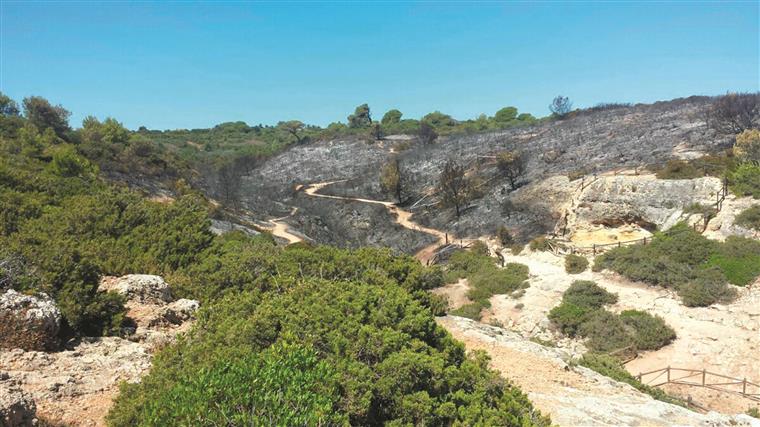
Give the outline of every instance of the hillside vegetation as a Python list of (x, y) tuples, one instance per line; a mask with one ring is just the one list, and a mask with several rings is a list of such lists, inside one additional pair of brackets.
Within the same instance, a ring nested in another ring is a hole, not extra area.
[(631, 279), (669, 288), (676, 290), (686, 306), (706, 306), (720, 302), (728, 302), (735, 296), (735, 291), (727, 286), (727, 282), (741, 287), (750, 284), (760, 273), (760, 241), (732, 235), (724, 242), (709, 240), (685, 224), (680, 224), (665, 232), (656, 234), (649, 245), (635, 245), (613, 249), (596, 258), (594, 270), (610, 269)]
[(194, 329), (185, 338), (159, 352), (150, 374), (138, 384), (124, 385), (109, 418), (110, 425), (222, 424), (287, 425), (298, 424), (409, 425), (550, 425), (521, 391), (490, 370), (484, 353), (465, 354), (465, 348), (434, 322), (444, 303), (425, 291), (442, 284), (442, 272), (385, 249), (346, 250), (303, 244), (280, 248), (269, 235), (250, 237), (238, 232), (215, 237), (209, 230), (210, 204), (199, 194), (182, 185), (177, 199), (167, 204), (148, 201), (133, 191), (105, 182), (97, 164), (112, 154), (94, 155), (87, 144), (95, 148), (128, 153), (136, 140), (84, 136), (84, 130), (70, 130), (65, 110), (38, 100), (25, 104), (25, 115), (3, 108), (0, 148), (0, 285), (29, 293), (48, 292), (62, 309), (67, 337), (119, 334), (124, 316), (123, 297), (97, 290), (100, 276), (150, 272), (165, 276), (179, 296), (199, 299), (204, 308)]

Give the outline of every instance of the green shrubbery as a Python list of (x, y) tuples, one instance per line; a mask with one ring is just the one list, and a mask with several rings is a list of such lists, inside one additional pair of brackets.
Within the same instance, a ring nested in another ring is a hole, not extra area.
[(687, 306), (704, 306), (719, 302), (729, 302), (736, 292), (727, 286), (727, 282), (740, 286), (749, 285), (760, 273), (760, 242), (741, 237), (731, 236), (723, 243), (707, 239), (684, 224), (679, 224), (667, 232), (656, 234), (650, 245), (640, 245), (615, 248), (596, 258), (594, 270), (610, 269), (632, 279), (677, 290)]
[(737, 167), (730, 175), (730, 189), (736, 194), (740, 196), (751, 196), (756, 199), (760, 199), (760, 165), (749, 163), (745, 163)]
[[(487, 360), (482, 353), (468, 359), (463, 347), (438, 326), (429, 310), (418, 303), (400, 286), (388, 279), (376, 280), (377, 284), (359, 282), (276, 277), (289, 291), (271, 293), (245, 292), (231, 295), (204, 309), (198, 322), (188, 338), (160, 353), (150, 374), (137, 385), (125, 385), (110, 415), (111, 425), (152, 425), (154, 413), (160, 415), (159, 420), (185, 416), (175, 399), (187, 399), (188, 406), (199, 415), (208, 403), (208, 392), (203, 390), (204, 382), (192, 380), (197, 373), (230, 382), (230, 393), (222, 393), (216, 411), (238, 414), (240, 406), (251, 409), (256, 400), (265, 406), (283, 401), (302, 404), (305, 413), (294, 412), (289, 405), (276, 412), (283, 419), (297, 416), (346, 418), (351, 425), (378, 425), (390, 422), (404, 424), (454, 424), (543, 425), (548, 422), (533, 410), (524, 395), (487, 369)], [(295, 342), (306, 349), (306, 371), (287, 379), (288, 363), (268, 364), (267, 349)], [(266, 390), (250, 390), (250, 382), (262, 378), (288, 390), (302, 389), (303, 393), (279, 396), (268, 395)], [(252, 361), (258, 375), (235, 370), (248, 365), (241, 361)], [(267, 369), (256, 368), (259, 357)], [(311, 355), (326, 362), (323, 367)], [(188, 397), (178, 396), (185, 389)]]
[(451, 283), (461, 278), (467, 278), (470, 289), (467, 295), (473, 302), (451, 312), (453, 314), (479, 320), (481, 310), (490, 306), (489, 297), (498, 294), (507, 294), (513, 291), (527, 287), (528, 269), (524, 264), (510, 263), (503, 268), (497, 267), (493, 258), (476, 250), (469, 251), (459, 251), (452, 255), (447, 266), (447, 270), (444, 277), (446, 282)]
[(281, 425), (338, 425), (348, 423), (346, 415), (338, 412), (338, 376), (331, 365), (317, 357), (317, 353), (312, 349), (284, 343), (278, 343), (257, 354), (250, 354), (237, 359), (216, 361), (207, 368), (182, 371), (168, 389), (162, 391), (158, 399), (145, 401), (138, 413), (133, 412), (135, 401), (129, 400), (133, 389), (140, 389), (137, 385), (125, 384), (122, 389), (123, 394), (116, 407), (109, 415), (109, 424), (114, 425)]
[(755, 230), (760, 232), (760, 205), (755, 205), (751, 207), (746, 209), (739, 214), (736, 218), (735, 223), (743, 227)]
[(662, 179), (691, 179), (709, 176), (722, 177), (728, 173), (736, 167), (738, 163), (731, 150), (725, 152), (713, 155), (707, 155), (696, 159), (686, 160), (671, 160), (661, 167), (654, 167), (657, 178)]
[(633, 338), (637, 349), (642, 350), (656, 350), (672, 342), (676, 337), (675, 331), (667, 325), (661, 317), (657, 316), (653, 316), (645, 312), (634, 310), (626, 310), (620, 313), (620, 319), (624, 325), (632, 329), (634, 333)]
[(567, 335), (587, 338), (587, 346), (594, 351), (609, 352), (631, 347), (635, 350), (649, 350), (658, 349), (670, 343), (675, 337), (675, 332), (660, 318), (641, 311), (631, 310), (624, 311), (619, 315), (606, 311), (603, 306), (617, 302), (617, 295), (608, 292), (591, 281), (576, 281), (565, 291), (561, 304), (550, 311), (548, 317), (557, 328)]
[(587, 269), (589, 264), (588, 260), (583, 256), (572, 254), (570, 254), (565, 257), (565, 269), (567, 273), (572, 274), (577, 274), (581, 273)]
[[(215, 237), (209, 230), (209, 204), (190, 190), (169, 204), (150, 203), (131, 191), (106, 184), (97, 174), (92, 158), (111, 160), (114, 151), (150, 158), (152, 150), (142, 143), (132, 145), (115, 121), (88, 121), (86, 132), (65, 130), (60, 135), (49, 127), (40, 131), (21, 117), (17, 123), (0, 116), (0, 286), (29, 292), (48, 291), (63, 311), (66, 331), (73, 335), (96, 335), (118, 332), (123, 316), (123, 301), (119, 295), (96, 291), (102, 274), (149, 273), (165, 275), (175, 296), (201, 299), (202, 310), (192, 332), (157, 353), (152, 371), (138, 384), (124, 385), (109, 416), (110, 425), (271, 425), (549, 425), (549, 421), (534, 409), (525, 395), (487, 367), (488, 359), (482, 352), (468, 358), (463, 346), (437, 325), (433, 315), (441, 312), (441, 300), (426, 291), (443, 283), (441, 270), (421, 266), (414, 258), (378, 249), (345, 250), (296, 244), (283, 250), (268, 236), (249, 237), (237, 232)], [(514, 270), (483, 271), (475, 289), (511, 289), (518, 281)], [(123, 152), (113, 144), (127, 144)]]
[(586, 367), (615, 380), (626, 383), (658, 400), (682, 406), (686, 404), (680, 399), (670, 396), (661, 389), (643, 384), (628, 372), (618, 359), (610, 355), (593, 353), (586, 353), (579, 361), (580, 365)]
[(618, 299), (617, 295), (608, 292), (592, 281), (582, 280), (576, 280), (571, 285), (563, 294), (563, 302), (565, 302), (589, 309), (596, 309), (601, 308), (605, 305), (616, 303)]

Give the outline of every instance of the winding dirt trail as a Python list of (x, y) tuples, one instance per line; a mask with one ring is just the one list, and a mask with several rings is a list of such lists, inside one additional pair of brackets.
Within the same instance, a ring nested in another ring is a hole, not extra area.
[(290, 231), (290, 226), (282, 221), (294, 215), (298, 211), (298, 207), (293, 207), (289, 215), (267, 221), (273, 226), (268, 231), (275, 236), (280, 237), (287, 240), (289, 244), (297, 243), (304, 241), (301, 237), (291, 233)]
[(447, 243), (447, 234), (437, 229), (422, 226), (411, 220), (413, 213), (402, 209), (397, 206), (392, 202), (367, 199), (321, 194), (318, 191), (332, 184), (347, 181), (345, 180), (338, 180), (307, 185), (302, 187), (305, 193), (310, 196), (341, 200), (358, 202), (382, 205), (395, 215), (395, 222), (405, 228), (433, 235), (437, 238), (436, 242), (422, 249), (415, 254), (415, 257), (425, 265), (430, 260), (435, 253), (437, 248)]

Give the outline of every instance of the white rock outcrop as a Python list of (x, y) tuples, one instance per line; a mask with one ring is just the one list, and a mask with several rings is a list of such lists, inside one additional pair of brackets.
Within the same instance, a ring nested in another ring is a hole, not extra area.
[(29, 394), (20, 389), (15, 382), (11, 380), (8, 374), (4, 372), (0, 372), (0, 425), (4, 427), (29, 427), (37, 425), (36, 412), (36, 406), (34, 401)]
[(53, 300), (45, 294), (34, 296), (22, 294), (13, 290), (9, 290), (0, 296), (0, 348), (21, 348), (27, 350), (52, 350), (58, 348), (58, 335), (61, 323), (61, 313)]
[(151, 303), (158, 304), (172, 302), (172, 297), (169, 285), (160, 276), (139, 274), (131, 274), (117, 278), (111, 277), (102, 280), (99, 289), (103, 291), (113, 291), (125, 296), (128, 301), (135, 301), (143, 303)]

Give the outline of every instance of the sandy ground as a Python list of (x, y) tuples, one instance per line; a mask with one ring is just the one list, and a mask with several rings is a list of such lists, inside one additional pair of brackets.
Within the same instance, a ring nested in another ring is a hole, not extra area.
[(550, 415), (554, 424), (562, 426), (725, 426), (733, 425), (760, 426), (760, 422), (745, 416), (733, 418), (714, 414), (701, 414), (676, 406), (657, 401), (625, 384), (619, 383), (585, 368), (569, 366), (564, 359), (570, 358), (561, 350), (542, 346), (526, 340), (515, 333), (454, 316), (438, 317), (438, 323), (448, 330), (457, 340), (464, 342), (468, 350), (484, 350), (491, 358), (491, 366), (519, 387), (542, 413)]
[(456, 283), (452, 283), (436, 289), (432, 290), (432, 293), (444, 296), (447, 298), (449, 310), (454, 310), (472, 302), (467, 296), (467, 292), (469, 289), (467, 279), (459, 279)]
[[(557, 340), (546, 317), (549, 310), (560, 303), (563, 291), (576, 279), (593, 280), (609, 291), (618, 294), (620, 301), (609, 309), (617, 312), (627, 309), (639, 309), (661, 316), (675, 329), (678, 337), (673, 343), (657, 351), (646, 352), (627, 364), (627, 368), (633, 375), (669, 366), (696, 369), (701, 369), (760, 383), (760, 281), (748, 288), (739, 288), (740, 298), (728, 305), (715, 305), (711, 307), (690, 308), (683, 305), (675, 294), (668, 290), (630, 281), (615, 274), (586, 272), (576, 275), (569, 275), (564, 271), (563, 258), (547, 253), (529, 253), (515, 257), (505, 252), (506, 261), (526, 264), (530, 270), (530, 286), (522, 298), (514, 299), (505, 295), (497, 295), (491, 298), (492, 306), (487, 322), (494, 319), (509, 328), (518, 331), (525, 336)], [(700, 403), (711, 404), (710, 408), (731, 413), (742, 412), (756, 403), (740, 396), (715, 392), (707, 389), (690, 387), (689, 394)], [(580, 342), (559, 342), (575, 355), (584, 352)], [(716, 394), (725, 396), (717, 399)]]

